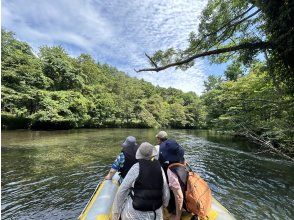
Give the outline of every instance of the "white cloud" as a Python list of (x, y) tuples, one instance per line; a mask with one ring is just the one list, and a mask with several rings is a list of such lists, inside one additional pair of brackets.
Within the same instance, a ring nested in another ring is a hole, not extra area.
[(41, 45), (47, 43), (51, 44), (62, 43), (73, 45), (81, 48), (85, 50), (91, 50), (91, 47), (97, 43), (101, 44), (108, 40), (112, 33), (111, 26), (108, 22), (95, 11), (94, 2), (89, 0), (85, 1), (80, 0), (76, 1), (66, 0), (58, 1), (36, 0), (27, 1), (17, 0), (12, 1), (3, 1), (3, 12), (2, 19), (4, 26), (15, 31), (20, 38), (36, 45)]
[(173, 87), (187, 91), (194, 91), (200, 94), (203, 89), (203, 81), (205, 77), (204, 61), (196, 61), (196, 65), (186, 71), (174, 70), (168, 70), (157, 73), (134, 73), (133, 68), (141, 68), (149, 65), (143, 52), (151, 54), (157, 50), (172, 47), (182, 48), (186, 46), (188, 34), (192, 31), (197, 31), (198, 17), (207, 1), (199, 0), (145, 0), (139, 1), (133, 0), (125, 1), (63, 0), (33, 0), (29, 1), (17, 0), (11, 0), (2, 2), (2, 19), (4, 27), (15, 32), (20, 39), (29, 42), (35, 50), (40, 46), (46, 44), (59, 44), (65, 47), (71, 55), (75, 56), (83, 52), (91, 53), (98, 61), (108, 63), (115, 66), (121, 70), (126, 71), (129, 75), (144, 79), (158, 85), (165, 87)]

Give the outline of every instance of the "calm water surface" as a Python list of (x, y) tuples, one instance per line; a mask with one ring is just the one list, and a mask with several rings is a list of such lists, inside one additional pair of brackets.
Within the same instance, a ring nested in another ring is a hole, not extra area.
[[(2, 199), (1, 203), (2, 219), (77, 219), (99, 181), (104, 177), (116, 155), (120, 152), (120, 144), (127, 135), (135, 135), (139, 142), (148, 141), (155, 144), (156, 130), (116, 129), (85, 130), (58, 131), (2, 131), (1, 159), (2, 179)], [(294, 219), (294, 164), (280, 159), (272, 159), (268, 157), (254, 154), (251, 149), (253, 145), (243, 140), (219, 134), (203, 131), (170, 130), (169, 133), (171, 137), (176, 139), (185, 149), (186, 157), (194, 169), (202, 175), (209, 183), (215, 197), (238, 219)]]

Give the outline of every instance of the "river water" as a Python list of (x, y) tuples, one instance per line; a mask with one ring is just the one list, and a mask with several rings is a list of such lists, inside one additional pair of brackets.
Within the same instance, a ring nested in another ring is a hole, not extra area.
[[(83, 129), (79, 130), (57, 131), (2, 131), (1, 157), (2, 197), (1, 203), (2, 219), (76, 219), (83, 209), (99, 181), (104, 177), (116, 155), (120, 152), (120, 144), (126, 136), (133, 135), (137, 137), (139, 143), (143, 141), (148, 141), (155, 144), (155, 138), (156, 130), (146, 129)], [(185, 148), (186, 158), (190, 163), (193, 169), (208, 181), (215, 197), (238, 219), (293, 219), (294, 213), (294, 164), (280, 159), (271, 159), (267, 156), (256, 154), (252, 151), (253, 145), (242, 139), (206, 131), (178, 130), (168, 130), (169, 135), (175, 139)]]

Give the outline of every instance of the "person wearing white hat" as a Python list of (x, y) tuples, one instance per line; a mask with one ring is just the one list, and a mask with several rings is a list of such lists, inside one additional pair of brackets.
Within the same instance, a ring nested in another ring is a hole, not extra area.
[(155, 148), (148, 141), (141, 144), (136, 153), (136, 158), (139, 163), (134, 164), (125, 177), (115, 197), (112, 210), (112, 219), (117, 220), (121, 217), (122, 220), (149, 219), (163, 220), (163, 212), (162, 208), (168, 205), (170, 195), (169, 192), (169, 187), (163, 170), (160, 165), (159, 161), (153, 158), (157, 153)]
[(159, 145), (165, 141), (167, 140), (168, 136), (167, 132), (163, 131), (160, 131), (160, 133), (159, 131), (155, 137), (157, 138), (157, 142)]
[(159, 145), (155, 145), (155, 146), (157, 153), (155, 157), (155, 159), (157, 159), (158, 161), (160, 154), (160, 145), (166, 141), (167, 140), (167, 136), (168, 136), (166, 132), (165, 131), (161, 131), (155, 136), (157, 140), (157, 144)]

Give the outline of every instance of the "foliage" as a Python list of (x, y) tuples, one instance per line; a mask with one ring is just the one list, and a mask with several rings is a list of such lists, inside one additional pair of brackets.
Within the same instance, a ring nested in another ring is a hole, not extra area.
[(251, 69), (249, 74), (234, 81), (228, 81), (221, 83), (219, 87), (205, 93), (202, 97), (207, 110), (206, 122), (209, 127), (219, 130), (230, 130), (242, 135), (246, 134), (250, 132), (268, 141), (277, 147), (290, 154), (294, 155), (294, 133), (293, 129), (294, 125), (294, 114), (293, 97), (282, 90), (278, 90), (273, 84), (264, 68), (263, 64), (257, 62)]
[(222, 81), (221, 77), (213, 76), (215, 75), (210, 75), (209, 77), (208, 75), (207, 81), (204, 81), (204, 85), (205, 89), (206, 92), (210, 91), (210, 90), (218, 88), (220, 84)]
[(236, 62), (234, 62), (230, 65), (227, 68), (224, 73), (225, 76), (227, 80), (233, 81), (237, 81), (236, 80), (244, 75), (244, 71), (241, 68), (241, 64), (242, 63), (234, 61)]
[(184, 49), (170, 48), (165, 51), (160, 50), (155, 52), (153, 56), (148, 58), (152, 67), (138, 70), (138, 72), (143, 71), (160, 71), (172, 67), (180, 68), (184, 70), (194, 65), (194, 60), (200, 57), (204, 57), (208, 56), (211, 62), (218, 63), (233, 62), (226, 72), (226, 77), (231, 80), (236, 80), (239, 74), (241, 65), (248, 68), (258, 60), (267, 60), (266, 67), (272, 79), (275, 83), (287, 85), (287, 93), (293, 93), (294, 75), (294, 51), (293, 47), (294, 43), (294, 1), (282, 0), (257, 0), (253, 1), (241, 0), (209, 0), (201, 15), (199, 27), (197, 33), (191, 32), (188, 39), (188, 47)]
[(126, 127), (149, 128), (169, 127), (176, 128), (203, 128), (230, 131), (243, 135), (248, 131), (253, 132), (288, 154), (293, 155), (294, 137), (294, 115), (293, 96), (287, 92), (287, 86), (283, 83), (275, 84), (266, 63), (255, 62), (246, 76), (240, 63), (234, 61), (227, 71), (226, 81), (222, 77), (210, 76), (204, 84), (205, 90), (204, 94), (200, 97), (193, 92), (185, 93), (177, 89), (156, 87), (145, 81), (129, 77), (124, 73), (108, 65), (96, 63), (90, 55), (83, 54), (76, 58), (70, 57), (62, 47), (42, 47), (38, 57), (32, 53), (31, 49), (26, 43), (16, 40), (11, 32), (2, 31), (2, 73), (1, 98), (2, 110), (1, 115), (3, 128), (64, 129), (86, 127)]
[(154, 86), (150, 83), (129, 77), (124, 73), (105, 64), (96, 63), (90, 55), (82, 54), (76, 58), (70, 57), (62, 47), (58, 46), (49, 47), (47, 46), (41, 47), (38, 56), (34, 55), (29, 45), (14, 38), (13, 33), (2, 30), (2, 120), (2, 126), (10, 128), (60, 129), (84, 127), (152, 127), (199, 128), (204, 126), (204, 119), (202, 111), (202, 104), (198, 96), (194, 93), (184, 93), (179, 90), (170, 88), (166, 89)]

